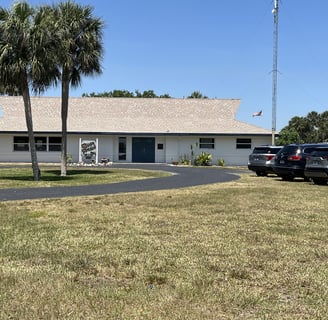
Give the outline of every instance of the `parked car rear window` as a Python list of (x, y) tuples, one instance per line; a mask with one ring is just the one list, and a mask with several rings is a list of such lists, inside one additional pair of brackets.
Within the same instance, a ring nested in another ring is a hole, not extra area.
[(280, 150), (280, 153), (289, 154), (295, 154), (297, 151), (299, 147), (297, 146), (284, 146), (286, 147), (282, 147), (284, 148)]
[(318, 149), (315, 149), (311, 154), (311, 156), (315, 156), (318, 157), (323, 156), (327, 156), (328, 154), (328, 148), (322, 148)]
[(260, 147), (255, 147), (252, 153), (259, 154), (266, 154), (268, 153), (275, 154), (281, 149), (279, 148)]
[(304, 148), (303, 153), (309, 154), (313, 152), (316, 148), (317, 147), (306, 147), (308, 148)]

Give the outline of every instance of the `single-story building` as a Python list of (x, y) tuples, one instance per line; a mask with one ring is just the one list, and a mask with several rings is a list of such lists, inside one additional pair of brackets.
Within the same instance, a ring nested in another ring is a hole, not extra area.
[[(219, 159), (223, 159), (227, 165), (247, 165), (248, 156), (255, 145), (271, 144), (271, 131), (260, 127), (236, 120), (236, 113), (240, 104), (240, 99), (186, 99), (164, 98), (112, 98), (84, 97), (82, 98), (70, 98), (69, 102), (68, 125), (68, 153), (71, 157), (73, 162), (99, 162), (103, 158), (115, 162), (166, 163), (178, 162), (182, 159), (191, 159), (202, 152), (211, 153), (214, 165)], [(30, 162), (29, 146), (23, 101), (22, 97), (0, 96), (0, 162)], [(61, 99), (57, 97), (31, 97), (33, 122), (39, 162), (60, 162), (61, 138)]]

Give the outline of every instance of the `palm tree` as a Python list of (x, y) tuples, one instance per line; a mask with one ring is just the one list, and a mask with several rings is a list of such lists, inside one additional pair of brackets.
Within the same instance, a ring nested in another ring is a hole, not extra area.
[(22, 95), (24, 104), (26, 122), (29, 140), (32, 167), (34, 180), (40, 180), (40, 172), (38, 164), (36, 148), (33, 129), (32, 112), (29, 86), (31, 83), (35, 92), (41, 92), (46, 88), (49, 83), (45, 77), (44, 82), (33, 83), (33, 77), (40, 79), (43, 72), (44, 55), (46, 50), (46, 46), (42, 39), (46, 39), (40, 34), (44, 32), (41, 16), (35, 20), (36, 15), (32, 7), (25, 2), (17, 2), (8, 10), (0, 7), (0, 80), (3, 92), (11, 95), (19, 93)]
[(11, 88), (8, 86), (7, 85), (5, 90), (5, 85), (0, 84), (0, 95), (2, 95), (17, 96), (21, 95), (21, 94), (18, 88)]
[(62, 131), (61, 171), (61, 176), (66, 176), (67, 166), (67, 123), (70, 86), (75, 87), (80, 86), (82, 76), (101, 74), (101, 66), (100, 62), (103, 54), (102, 37), (102, 30), (104, 25), (101, 19), (93, 16), (93, 8), (90, 6), (83, 6), (70, 1), (59, 3), (53, 7), (53, 15), (52, 19), (53, 27), (53, 31), (57, 38), (57, 44), (56, 61), (59, 72), (60, 70), (61, 92), (61, 109)]

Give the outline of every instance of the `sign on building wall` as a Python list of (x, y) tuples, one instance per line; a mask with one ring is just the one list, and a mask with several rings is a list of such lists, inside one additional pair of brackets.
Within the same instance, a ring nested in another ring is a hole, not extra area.
[(98, 163), (98, 139), (86, 139), (80, 138), (79, 149), (79, 162), (88, 163)]

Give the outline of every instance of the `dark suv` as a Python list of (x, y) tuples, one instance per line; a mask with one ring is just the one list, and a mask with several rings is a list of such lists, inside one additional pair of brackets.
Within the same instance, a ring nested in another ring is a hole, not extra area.
[(307, 159), (304, 173), (307, 178), (312, 180), (315, 184), (327, 184), (328, 178), (328, 146), (324, 147), (319, 147), (315, 148), (313, 152), (311, 154)]
[(300, 177), (305, 178), (304, 171), (306, 163), (306, 159), (317, 147), (322, 146), (328, 146), (328, 144), (291, 144), (283, 147), (277, 154), (274, 161), (273, 168), (274, 172), (284, 180), (292, 180), (296, 177)]
[(278, 151), (281, 150), (282, 146), (258, 146), (254, 148), (252, 152), (249, 156), (248, 163), (248, 169), (254, 171), (255, 171), (257, 176), (265, 176), (269, 173), (273, 173), (273, 171), (272, 167), (274, 158)]

